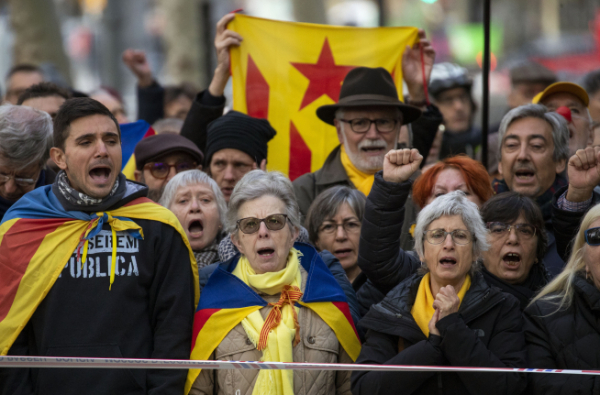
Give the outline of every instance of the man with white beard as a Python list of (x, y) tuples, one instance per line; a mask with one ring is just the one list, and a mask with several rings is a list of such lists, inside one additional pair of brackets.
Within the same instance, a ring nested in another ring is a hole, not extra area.
[(318, 194), (331, 187), (338, 185), (353, 187), (368, 195), (373, 184), (375, 173), (382, 169), (385, 153), (395, 148), (402, 125), (415, 121), (421, 114), (419, 107), (424, 107), (424, 95), (422, 103), (411, 96), (409, 102), (415, 106), (407, 105), (399, 100), (395, 84), (389, 72), (382, 68), (357, 67), (348, 73), (342, 85), (338, 103), (319, 107), (316, 112), (322, 121), (335, 126), (340, 144), (329, 155), (322, 168), (315, 172), (302, 175), (293, 182), (298, 204), (304, 217), (307, 213), (309, 207)]

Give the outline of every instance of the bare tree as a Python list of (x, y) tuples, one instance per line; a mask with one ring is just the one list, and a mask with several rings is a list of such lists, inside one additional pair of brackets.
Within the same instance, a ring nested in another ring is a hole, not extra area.
[(202, 61), (202, 56), (205, 52), (205, 42), (204, 33), (200, 26), (202, 19), (201, 9), (199, 0), (160, 0), (158, 4), (164, 15), (165, 21), (164, 39), (166, 55), (166, 72), (169, 82), (178, 84), (184, 82), (188, 82), (202, 86), (207, 85), (206, 71), (206, 63)]
[(15, 38), (13, 50), (14, 54), (14, 63), (29, 63), (38, 65), (47, 62), (53, 64), (60, 71), (67, 81), (70, 81), (70, 71), (69, 62), (64, 50), (60, 26), (54, 3), (54, 1), (46, 0), (9, 0), (11, 24)]

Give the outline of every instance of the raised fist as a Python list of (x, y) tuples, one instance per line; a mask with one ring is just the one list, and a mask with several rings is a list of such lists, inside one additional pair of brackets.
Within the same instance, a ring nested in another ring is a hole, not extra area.
[(394, 182), (398, 183), (406, 181), (418, 170), (423, 159), (423, 156), (419, 153), (417, 149), (400, 149), (396, 150), (390, 150), (385, 156), (383, 166), (383, 179), (388, 182)]
[(575, 154), (569, 159), (567, 173), (568, 171), (569, 185), (568, 191), (566, 197), (568, 201), (575, 202), (579, 202), (587, 200), (592, 196), (593, 190), (600, 182), (600, 147), (588, 147), (586, 148), (577, 150)]
[(122, 59), (125, 64), (136, 76), (138, 80), (138, 85), (141, 87), (147, 87), (151, 85), (154, 80), (150, 66), (147, 60), (145, 52), (140, 50), (126, 49), (122, 55)]

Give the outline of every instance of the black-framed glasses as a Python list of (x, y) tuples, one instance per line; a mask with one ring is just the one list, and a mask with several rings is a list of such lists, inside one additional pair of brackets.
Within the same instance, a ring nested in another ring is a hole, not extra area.
[(586, 230), (584, 234), (586, 243), (591, 246), (596, 246), (600, 245), (600, 227), (595, 227), (597, 228), (591, 228)]
[(352, 120), (338, 119), (341, 121), (350, 124), (351, 130), (356, 133), (366, 133), (374, 122), (376, 129), (379, 133), (388, 133), (394, 131), (397, 123), (398, 123), (398, 119), (388, 118), (376, 119), (372, 120), (367, 118), (357, 118)]
[(2, 185), (8, 182), (11, 178), (14, 179), (15, 184), (21, 187), (28, 187), (34, 185), (37, 181), (37, 179), (31, 178), (27, 178), (17, 177), (13, 175), (10, 175), (0, 174), (0, 185)]
[(261, 222), (264, 222), (266, 226), (269, 230), (277, 231), (283, 229), (287, 221), (288, 216), (285, 214), (274, 214), (262, 219), (251, 217), (241, 219), (236, 222), (237, 226), (243, 233), (248, 234), (252, 234), (258, 231), (260, 227)]
[(175, 164), (169, 164), (162, 162), (153, 162), (145, 164), (144, 169), (149, 170), (153, 177), (159, 179), (164, 179), (168, 177), (170, 169), (174, 167), (177, 173), (184, 171), (196, 169), (198, 165), (194, 162), (183, 161)]
[(433, 245), (437, 245), (443, 243), (446, 239), (447, 235), (451, 235), (453, 242), (458, 245), (465, 245), (469, 244), (472, 240), (471, 233), (467, 230), (460, 229), (456, 229), (451, 232), (448, 232), (443, 229), (432, 229), (424, 232), (425, 237), (426, 241)]
[(321, 225), (318, 230), (321, 233), (327, 234), (331, 234), (335, 233), (340, 226), (344, 229), (346, 233), (355, 233), (360, 232), (361, 228), (361, 222), (354, 220), (349, 220), (339, 224), (332, 222), (326, 222)]
[(536, 228), (531, 225), (522, 223), (513, 225), (508, 224), (500, 222), (488, 222), (486, 225), (489, 230), (491, 235), (497, 237), (503, 237), (509, 234), (512, 228), (516, 233), (518, 237), (527, 240), (531, 239), (536, 233)]

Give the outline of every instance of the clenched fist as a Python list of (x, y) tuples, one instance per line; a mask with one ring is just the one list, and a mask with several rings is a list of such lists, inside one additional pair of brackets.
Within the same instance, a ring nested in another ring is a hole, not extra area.
[(383, 179), (388, 182), (394, 182), (398, 183), (406, 181), (418, 170), (423, 159), (423, 156), (419, 153), (417, 149), (399, 149), (389, 151), (385, 156), (383, 166)]

